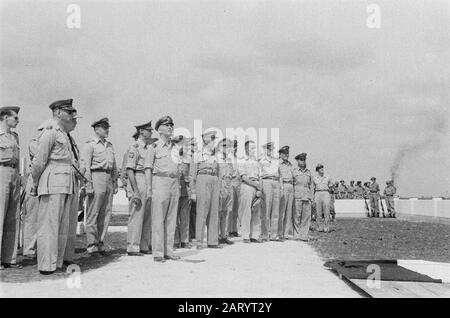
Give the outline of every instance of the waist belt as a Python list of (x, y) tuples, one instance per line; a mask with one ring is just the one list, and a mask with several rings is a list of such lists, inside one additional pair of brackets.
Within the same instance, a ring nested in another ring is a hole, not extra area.
[(291, 180), (283, 180), (283, 183), (293, 184), (293, 181)]
[(329, 190), (323, 189), (321, 190), (316, 190), (314, 191), (319, 192), (324, 191), (329, 192)]
[(376, 191), (370, 191), (370, 193), (379, 193)]
[(16, 168), (18, 166), (14, 163), (0, 163), (0, 166), (8, 167), (12, 168)]
[(386, 197), (393, 197), (395, 195), (386, 195)]
[(106, 173), (110, 173), (113, 171), (110, 169), (91, 169), (91, 172), (101, 172)]
[(211, 170), (207, 171), (209, 170), (201, 170), (196, 173), (199, 175), (204, 175), (217, 176), (217, 172), (215, 172)]
[(279, 181), (279, 177), (269, 176), (267, 177), (263, 177), (263, 180), (270, 180)]
[(153, 173), (153, 176), (163, 177), (172, 178), (178, 178), (179, 176), (178, 174), (163, 172), (155, 172), (157, 173)]
[(259, 179), (254, 177), (249, 177), (249, 180), (254, 181), (259, 181)]
[(137, 173), (141, 174), (145, 174), (145, 171), (143, 170), (134, 170), (135, 173), (137, 174)]

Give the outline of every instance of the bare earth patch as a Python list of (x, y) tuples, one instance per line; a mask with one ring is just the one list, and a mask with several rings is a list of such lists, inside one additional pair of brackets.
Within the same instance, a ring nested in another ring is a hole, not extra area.
[(356, 219), (338, 219), (333, 231), (329, 233), (310, 232), (313, 239), (310, 243), (324, 260), (337, 259), (355, 260), (386, 259), (418, 259), (441, 262), (450, 262), (450, 225), (430, 223), (417, 223), (395, 219), (372, 218)]

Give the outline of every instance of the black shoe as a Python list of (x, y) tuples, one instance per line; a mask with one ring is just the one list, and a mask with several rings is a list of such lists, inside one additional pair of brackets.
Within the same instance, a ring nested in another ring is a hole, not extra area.
[(175, 243), (173, 246), (174, 249), (180, 248), (181, 247), (181, 243)]
[(210, 248), (223, 248), (223, 246), (219, 244), (217, 245), (207, 245), (209, 249)]
[(172, 256), (166, 255), (165, 254), (164, 259), (169, 260), (175, 260), (175, 261), (180, 259), (182, 257), (175, 255), (170, 255)]
[(128, 252), (128, 254), (127, 252), (128, 256), (144, 256), (144, 254), (140, 252)]
[(223, 240), (223, 244), (231, 245), (235, 243), (231, 241), (227, 238), (224, 238)]
[(228, 232), (228, 236), (231, 237), (235, 237), (234, 234), (234, 232)]
[(1, 263), (1, 267), (2, 265), (4, 269), (10, 268), (13, 269), (21, 269), (24, 267), (20, 264), (16, 264), (6, 263)]
[(243, 239), (243, 243), (250, 243), (250, 240), (248, 239)]
[(181, 244), (181, 248), (185, 248), (188, 249), (192, 248), (192, 245), (189, 243), (181, 243), (180, 246)]
[(50, 275), (55, 273), (55, 271), (39, 271), (41, 275)]
[(163, 263), (167, 261), (162, 257), (155, 257), (152, 259), (156, 262), (162, 262)]
[(256, 239), (252, 238), (251, 237), (250, 242), (255, 243), (263, 243), (263, 240), (259, 239)]
[(152, 251), (150, 250), (144, 251), (146, 250), (140, 250), (139, 254), (140, 253), (146, 255), (152, 254)]

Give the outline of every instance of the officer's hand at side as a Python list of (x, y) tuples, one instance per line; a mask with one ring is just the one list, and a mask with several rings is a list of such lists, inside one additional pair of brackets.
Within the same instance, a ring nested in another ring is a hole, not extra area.
[(257, 196), (255, 197), (259, 197), (258, 198), (262, 196), (262, 192), (258, 190), (258, 192), (257, 190), (255, 195)]
[(196, 200), (196, 194), (191, 194), (191, 199), (194, 203)]
[(34, 196), (33, 197), (37, 196), (37, 187), (34, 185), (32, 185), (30, 191), (30, 196)]

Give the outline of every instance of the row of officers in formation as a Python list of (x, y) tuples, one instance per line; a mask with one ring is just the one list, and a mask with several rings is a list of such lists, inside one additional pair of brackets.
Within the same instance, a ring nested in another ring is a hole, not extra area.
[[(127, 238), (127, 255), (134, 256), (153, 254), (154, 261), (161, 262), (180, 259), (174, 252), (174, 247), (191, 248), (189, 229), (191, 205), (196, 207), (194, 231), (196, 248), (220, 248), (231, 243), (229, 236), (242, 236), (243, 243), (259, 243), (291, 239), (307, 241), (311, 222), (311, 210), (314, 206), (319, 231), (326, 232), (330, 231), (330, 209), (334, 184), (324, 172), (324, 165), (318, 164), (314, 175), (306, 166), (306, 153), (295, 156), (296, 164), (289, 162), (289, 146), (281, 147), (276, 157), (273, 142), (263, 145), (264, 153), (258, 160), (255, 141), (245, 141), (245, 157), (237, 157), (237, 142), (225, 138), (217, 142), (214, 131), (203, 133), (201, 148), (194, 138), (173, 137), (174, 121), (168, 116), (159, 119), (153, 128), (150, 122), (136, 126), (134, 140), (124, 155), (122, 168), (117, 166), (113, 146), (108, 139), (110, 125), (107, 117), (93, 123), (94, 136), (85, 142), (80, 151), (71, 133), (76, 128), (78, 116), (71, 99), (53, 102), (50, 106), (52, 117), (41, 125), (29, 145), (30, 166), (23, 199), (20, 194), (19, 155), (19, 137), (13, 130), (18, 124), (19, 106), (0, 107), (0, 245), (1, 269), (22, 267), (16, 262), (19, 234), (19, 212), (23, 208), (23, 252), (25, 256), (36, 254), (39, 273), (46, 275), (63, 270), (64, 266), (74, 264), (75, 243), (80, 193), (86, 193), (86, 232), (88, 253), (98, 256), (108, 255), (104, 242), (111, 216), (113, 195), (117, 193), (119, 178), (126, 188), (129, 205), (129, 214)], [(370, 199), (379, 193), (379, 187), (374, 180), (370, 186)], [(156, 129), (160, 138), (152, 138)]]

